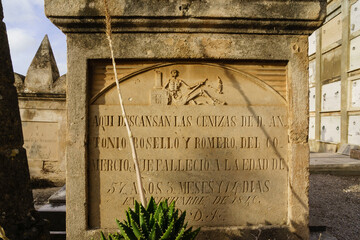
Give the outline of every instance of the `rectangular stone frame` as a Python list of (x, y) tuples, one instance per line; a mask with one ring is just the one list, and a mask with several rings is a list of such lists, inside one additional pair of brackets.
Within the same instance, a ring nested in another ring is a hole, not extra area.
[[(280, 235), (285, 236), (292, 232), (292, 238), (308, 239), (309, 235), (308, 224), (309, 211), (308, 207), (309, 171), (309, 150), (307, 141), (308, 125), (308, 77), (307, 36), (295, 35), (267, 35), (195, 34), (166, 33), (158, 34), (144, 33), (132, 34), (123, 33), (113, 35), (115, 57), (120, 60), (149, 60), (160, 59), (165, 62), (172, 59), (183, 60), (196, 60), (205, 62), (217, 60), (225, 63), (229, 61), (287, 61), (287, 85), (289, 152), (288, 205), (288, 218), (287, 227), (278, 229)], [(66, 196), (67, 208), (67, 239), (89, 239), (100, 230), (88, 230), (87, 177), (87, 144), (88, 118), (89, 62), (93, 59), (110, 59), (110, 53), (105, 35), (97, 33), (91, 35), (71, 33), (67, 35), (68, 55), (67, 90), (68, 127), (67, 146), (67, 192)], [(202, 232), (198, 239), (208, 239), (209, 234), (214, 239), (228, 239), (233, 234), (239, 235), (240, 228), (222, 228), (210, 229), (202, 228)], [(174, 44), (170, 45), (166, 44), (167, 39), (174, 39)], [(230, 41), (234, 47), (228, 48), (226, 44), (222, 44)], [(205, 45), (201, 43), (203, 39), (207, 40)], [(147, 45), (143, 44), (146, 39)]]

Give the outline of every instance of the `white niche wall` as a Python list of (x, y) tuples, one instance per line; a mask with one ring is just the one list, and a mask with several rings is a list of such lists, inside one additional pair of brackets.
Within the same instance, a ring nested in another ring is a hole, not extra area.
[(352, 34), (360, 30), (360, 1), (358, 1), (351, 6), (350, 15), (350, 33)]
[(326, 84), (322, 86), (321, 105), (321, 111), (325, 112), (330, 111), (340, 111), (341, 105), (341, 83), (342, 82), (339, 81), (327, 84)]
[(360, 116), (349, 116), (348, 131), (348, 142), (349, 144), (360, 145)]
[(360, 108), (360, 78), (359, 80), (355, 80), (351, 82), (351, 107), (354, 108)]
[(321, 141), (323, 142), (338, 143), (340, 142), (341, 124), (341, 117), (339, 116), (322, 116), (321, 119)]
[(310, 112), (314, 112), (316, 108), (316, 104), (315, 99), (316, 95), (315, 94), (315, 87), (311, 87), (313, 88), (309, 88), (309, 110)]
[(309, 119), (309, 139), (314, 140), (315, 138), (315, 118), (314, 116), (310, 116)]

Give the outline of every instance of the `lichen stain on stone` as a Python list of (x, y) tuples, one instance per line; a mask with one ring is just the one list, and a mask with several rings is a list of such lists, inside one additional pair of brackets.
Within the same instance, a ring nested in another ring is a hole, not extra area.
[(301, 131), (300, 133), (301, 129), (297, 130), (291, 130), (290, 133), (290, 142), (294, 144), (302, 144), (307, 143), (307, 138), (308, 136), (306, 131), (306, 133), (302, 132)]
[(208, 57), (209, 56), (217, 55), (219, 54), (219, 50), (228, 52), (231, 49), (232, 41), (227, 39), (216, 39), (204, 38), (201, 40), (201, 44), (203, 47), (204, 51)]
[(94, 0), (86, 0), (84, 4), (82, 4), (81, 9), (79, 11), (79, 15), (97, 15), (101, 13), (99, 11), (96, 7), (95, 2)]
[(168, 38), (164, 40), (165, 44), (170, 45), (170, 46), (174, 45), (174, 39), (172, 38)]
[(35, 116), (36, 115), (36, 111), (27, 109), (25, 109), (22, 116), (24, 119), (32, 120)]

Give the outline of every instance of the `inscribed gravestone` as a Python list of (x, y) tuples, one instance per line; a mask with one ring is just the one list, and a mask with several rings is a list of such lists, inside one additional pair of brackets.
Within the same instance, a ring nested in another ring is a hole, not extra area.
[[(188, 212), (189, 221), (192, 225), (203, 226), (198, 239), (249, 239), (260, 232), (262, 239), (308, 239), (308, 149), (307, 138), (308, 109), (307, 36), (323, 22), (326, 0), (292, 1), (183, 1), (179, 0), (159, 2), (146, 0), (133, 1), (113, 0), (108, 2), (113, 25), (113, 46), (124, 99), (138, 150), (147, 196), (154, 195), (156, 199), (175, 199), (179, 208)], [(46, 0), (46, 14), (67, 35), (68, 53), (67, 95), (68, 102), (67, 167), (67, 238), (82, 239), (98, 236), (100, 231), (115, 231), (114, 219), (123, 217), (123, 210), (132, 205), (137, 193), (128, 142), (115, 88), (107, 39), (104, 33), (103, 8), (102, 1), (77, 0), (70, 7), (65, 0)]]
[[(286, 88), (285, 66), (228, 66), (204, 64), (165, 64), (148, 68), (145, 72), (141, 69), (134, 73), (132, 77), (124, 79), (121, 85), (128, 114), (129, 122), (133, 132), (135, 145), (138, 151), (140, 166), (144, 180), (146, 197), (154, 196), (157, 201), (165, 199), (175, 200), (179, 208), (188, 212), (188, 219), (191, 225), (202, 226), (230, 226), (252, 224), (269, 224), (280, 225), (286, 223), (287, 209), (287, 112), (285, 100), (281, 94), (254, 77), (247, 76), (246, 71), (260, 71), (271, 81), (277, 81), (279, 87)], [(127, 134), (118, 103), (116, 86), (112, 85), (96, 93), (90, 101), (89, 116), (89, 172), (90, 226), (104, 228), (116, 227), (115, 217), (125, 218), (124, 211), (138, 199), (134, 168)], [(93, 79), (93, 84), (98, 85), (102, 79)]]

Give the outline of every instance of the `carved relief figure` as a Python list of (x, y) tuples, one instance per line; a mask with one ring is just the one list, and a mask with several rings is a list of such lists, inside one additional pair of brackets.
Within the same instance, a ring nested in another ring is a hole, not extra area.
[[(218, 84), (217, 89), (209, 85), (206, 85), (207, 79), (199, 82), (192, 86), (188, 84), (183, 80), (179, 78), (179, 70), (171, 70), (171, 77), (162, 89), (166, 89), (169, 95), (168, 100), (168, 105), (183, 105), (192, 104), (196, 105), (205, 104), (211, 104), (213, 105), (218, 104), (225, 105), (226, 103), (221, 101), (216, 98), (212, 97), (209, 93), (205, 88), (206, 86), (215, 89), (218, 94), (223, 94), (223, 87), (222, 80), (218, 76)], [(200, 97), (203, 97), (208, 100), (204, 102), (199, 102), (196, 100)], [(183, 91), (183, 86), (185, 86), (188, 92)]]

